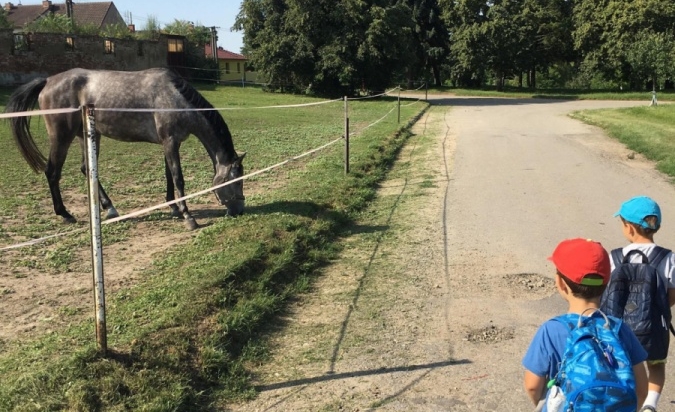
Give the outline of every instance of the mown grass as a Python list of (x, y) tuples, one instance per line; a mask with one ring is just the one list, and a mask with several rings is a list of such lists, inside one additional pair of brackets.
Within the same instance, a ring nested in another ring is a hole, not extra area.
[(656, 107), (641, 107), (617, 109), (609, 109), (591, 110), (575, 112), (572, 116), (585, 122), (605, 129), (609, 134), (623, 143), (630, 149), (645, 155), (649, 159), (655, 161), (657, 169), (670, 176), (675, 177), (675, 132), (675, 108), (671, 105), (661, 105)]
[[(148, 410), (157, 411), (208, 410), (214, 403), (253, 396), (247, 365), (265, 360), (265, 336), (283, 325), (278, 316), (290, 301), (307, 289), (324, 265), (337, 255), (333, 240), (348, 233), (351, 222), (373, 197), (375, 189), (408, 136), (405, 126), (427, 106), (423, 102), (402, 108), (402, 125), (396, 124), (396, 112), (352, 140), (351, 174), (345, 177), (341, 144), (285, 169), (257, 177), (253, 183), (264, 189), (247, 198), (247, 214), (235, 219), (223, 218), (173, 248), (141, 274), (139, 283), (108, 296), (108, 357), (100, 357), (95, 348), (93, 320), (78, 323), (34, 339), (0, 344), (0, 410), (36, 411), (53, 410), (95, 411)], [(236, 150), (249, 152), (245, 162), (248, 171), (260, 169), (340, 137), (343, 123), (341, 102), (308, 108), (259, 110), (252, 107), (314, 101), (309, 98), (264, 93), (259, 90), (224, 87), (204, 87), (200, 90), (215, 107), (239, 107), (249, 109), (222, 112), (234, 135)], [(5, 125), (0, 128), (0, 202), (1, 240), (4, 244), (64, 229), (53, 215), (44, 176), (31, 174), (14, 148)], [(160, 147), (103, 140), (99, 174), (121, 211), (144, 207), (149, 200), (161, 201), (165, 189)], [(189, 192), (208, 187), (213, 172), (204, 150), (193, 137), (184, 144), (181, 153)], [(26, 249), (26, 262), (44, 270), (66, 271), (73, 258), (67, 256), (67, 250), (87, 247), (86, 236), (61, 240), (46, 269), (38, 247)], [(357, 131), (385, 115), (395, 104), (392, 100), (358, 101), (350, 104), (352, 131)], [(73, 149), (64, 173), (64, 190), (84, 194), (77, 149)], [(104, 246), (130, 235), (134, 222), (111, 226), (104, 231)], [(165, 230), (185, 230), (170, 221)], [(64, 316), (73, 310), (64, 307)]]
[[(633, 100), (650, 102), (652, 98), (652, 91), (647, 91), (635, 92), (627, 91), (605, 90), (563, 89), (541, 89), (531, 90), (526, 88), (522, 89), (511, 87), (507, 87), (502, 91), (498, 91), (494, 88), (469, 89), (459, 88), (443, 87), (429, 89), (429, 93), (453, 93), (458, 96), (497, 97), (562, 99), (577, 100)], [(675, 91), (670, 90), (666, 91), (659, 91), (656, 98), (660, 101), (675, 101)]]

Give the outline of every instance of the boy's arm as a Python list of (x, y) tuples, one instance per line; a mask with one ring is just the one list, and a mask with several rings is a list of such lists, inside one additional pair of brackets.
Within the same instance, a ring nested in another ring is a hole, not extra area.
[(636, 389), (636, 393), (638, 400), (638, 406), (643, 405), (648, 393), (648, 379), (647, 372), (645, 366), (645, 362), (641, 362), (641, 363), (634, 365), (633, 369), (635, 377)]
[[(535, 406), (536, 406), (543, 397), (544, 393), (544, 389), (546, 384), (546, 377), (541, 377), (526, 369), (524, 377), (524, 387), (528, 395)], [(646, 385), (645, 387), (645, 397), (646, 395)], [(645, 384), (646, 382), (646, 373), (645, 375)]]

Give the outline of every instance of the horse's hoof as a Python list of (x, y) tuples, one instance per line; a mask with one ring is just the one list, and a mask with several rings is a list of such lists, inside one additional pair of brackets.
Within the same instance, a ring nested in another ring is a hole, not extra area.
[(199, 226), (194, 218), (190, 217), (191, 218), (187, 218), (185, 222), (186, 223), (186, 227), (191, 231), (196, 230)]
[(73, 224), (77, 223), (77, 221), (74, 217), (70, 216), (68, 217), (63, 217), (63, 222), (67, 224)]
[(118, 212), (115, 208), (111, 206), (109, 209), (107, 209), (106, 219), (111, 219), (119, 217), (119, 213)]
[(181, 212), (176, 208), (177, 209), (172, 209), (171, 213), (171, 217), (174, 218), (183, 218), (183, 216)]

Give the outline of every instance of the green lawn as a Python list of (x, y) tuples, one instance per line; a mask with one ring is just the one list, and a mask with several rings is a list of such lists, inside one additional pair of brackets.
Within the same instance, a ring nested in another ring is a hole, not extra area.
[[(396, 122), (396, 111), (352, 140), (351, 175), (344, 177), (342, 143), (271, 173), (258, 176), (247, 183), (247, 214), (237, 218), (218, 218), (195, 236), (186, 233), (184, 243), (171, 249), (141, 273), (137, 284), (108, 295), (108, 358), (99, 357), (93, 339), (93, 319), (79, 321), (38, 338), (0, 343), (0, 410), (40, 411), (49, 410), (150, 410), (155, 411), (206, 410), (217, 401), (252, 396), (247, 365), (265, 360), (265, 335), (280, 326), (279, 315), (289, 300), (308, 289), (320, 268), (336, 255), (334, 240), (349, 233), (350, 223), (373, 197), (375, 189), (409, 135), (406, 126), (428, 106), (422, 102), (402, 107), (401, 124)], [(318, 99), (266, 93), (254, 88), (204, 86), (199, 89), (215, 107), (234, 107), (247, 109), (221, 112), (233, 133), (236, 150), (248, 152), (245, 162), (246, 171), (259, 170), (336, 139), (342, 134), (344, 105), (341, 101), (314, 107), (286, 109), (255, 109), (260, 106), (307, 103)], [(44, 176), (33, 174), (18, 153), (4, 122), (0, 129), (0, 246), (69, 229), (53, 213)], [(114, 142), (106, 139), (102, 143), (99, 175), (121, 214), (163, 201), (165, 187), (160, 146)], [(76, 251), (88, 248), (88, 240), (83, 234), (24, 249), (16, 256), (0, 256), (4, 277), (22, 268), (49, 273), (66, 272), (79, 263)], [(180, 148), (188, 193), (209, 187), (213, 169), (197, 139), (191, 138)], [(350, 102), (351, 130), (356, 132), (383, 117), (397, 103), (391, 99)], [(85, 194), (85, 185), (79, 169), (79, 149), (75, 144), (63, 173), (63, 190), (68, 193)], [(133, 235), (134, 222), (104, 226), (104, 248)], [(158, 211), (145, 219), (157, 220), (158, 229), (181, 233), (183, 225), (166, 218), (167, 211)], [(44, 143), (44, 123), (34, 118), (35, 135)], [(78, 227), (86, 227), (84, 215)]]
[(647, 106), (621, 109), (606, 109), (575, 112), (572, 116), (585, 122), (603, 128), (613, 137), (625, 144), (629, 148), (644, 155), (648, 158), (655, 161), (659, 170), (675, 178), (675, 106), (667, 104), (654, 107)]

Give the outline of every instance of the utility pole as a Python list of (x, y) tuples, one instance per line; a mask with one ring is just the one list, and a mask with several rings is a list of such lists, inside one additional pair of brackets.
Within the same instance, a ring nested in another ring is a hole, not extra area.
[(209, 29), (211, 29), (211, 45), (213, 56), (214, 61), (218, 62), (217, 43), (218, 38), (217, 35), (217, 28), (219, 27), (213, 26)]

